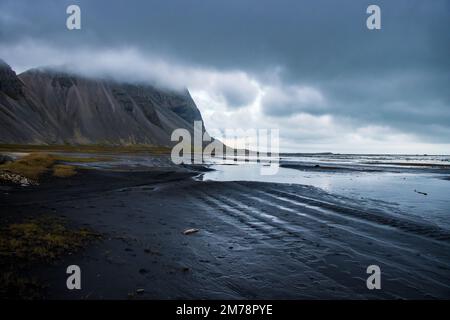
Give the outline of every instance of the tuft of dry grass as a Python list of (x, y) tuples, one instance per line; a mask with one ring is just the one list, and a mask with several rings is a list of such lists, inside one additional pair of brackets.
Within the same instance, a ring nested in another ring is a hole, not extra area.
[(47, 172), (49, 168), (54, 164), (56, 160), (54, 156), (48, 154), (42, 153), (32, 153), (24, 157), (15, 161), (6, 163), (0, 166), (0, 170), (5, 170), (25, 177), (30, 179), (37, 180), (43, 173)]
[(86, 163), (101, 162), (106, 161), (110, 161), (113, 159), (110, 157), (72, 157), (65, 155), (55, 155), (57, 161), (63, 162), (67, 162)]
[(30, 279), (27, 275), (28, 268), (38, 263), (51, 263), (62, 256), (77, 251), (90, 241), (100, 238), (100, 235), (86, 229), (71, 229), (66, 226), (64, 220), (50, 216), (45, 216), (26, 220), (20, 222), (2, 226), (0, 230), (0, 298), (17, 299), (29, 299), (38, 298), (43, 289), (35, 279)]
[(8, 225), (0, 229), (0, 252), (1, 260), (7, 259), (21, 260), (28, 262), (45, 261), (54, 259), (60, 256), (66, 252), (73, 252), (80, 248), (88, 240), (98, 236), (94, 233), (86, 229), (72, 230), (67, 228), (63, 220), (49, 216), (45, 216), (38, 218), (25, 220), (25, 221)]
[(122, 146), (116, 145), (68, 145), (30, 145), (8, 144), (0, 144), (0, 151), (5, 151), (12, 152), (10, 151), (35, 152), (71, 152), (94, 153), (139, 153), (162, 154), (170, 154), (172, 148), (165, 146), (158, 146), (141, 144), (135, 145), (126, 145)]
[(53, 166), (53, 176), (59, 177), (60, 178), (64, 178), (74, 176), (76, 173), (75, 167), (74, 166), (58, 164)]
[(105, 157), (74, 157), (63, 155), (50, 154), (39, 152), (33, 152), (17, 160), (0, 165), (0, 171), (6, 171), (25, 177), (34, 181), (38, 181), (43, 174), (53, 171), (53, 176), (64, 178), (72, 176), (76, 174), (76, 171), (74, 166), (64, 164), (60, 164), (60, 162), (67, 163), (83, 163), (107, 161), (111, 160), (111, 158)]
[(8, 271), (0, 273), (0, 297), (3, 299), (29, 299), (27, 300), (38, 299), (42, 297), (41, 293), (44, 288), (35, 278), (30, 278), (13, 271)]

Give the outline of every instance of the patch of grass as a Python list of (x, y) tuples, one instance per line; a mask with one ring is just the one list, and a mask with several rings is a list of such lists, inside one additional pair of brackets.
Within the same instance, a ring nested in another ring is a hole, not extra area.
[(0, 298), (37, 298), (42, 288), (37, 281), (26, 276), (26, 270), (37, 263), (50, 263), (64, 255), (77, 251), (90, 241), (100, 238), (100, 235), (86, 229), (71, 229), (67, 227), (64, 220), (50, 216), (43, 217), (25, 220), (19, 223), (7, 224), (0, 229)]
[(26, 156), (15, 161), (6, 163), (0, 166), (0, 170), (5, 170), (25, 177), (34, 180), (38, 180), (40, 176), (44, 173), (48, 171), (48, 168), (54, 164), (56, 160), (54, 156), (48, 154), (42, 153), (33, 153)]
[(67, 252), (72, 252), (78, 250), (87, 241), (97, 236), (96, 234), (86, 229), (72, 230), (67, 228), (63, 220), (54, 217), (47, 216), (28, 220), (23, 222), (11, 224), (1, 228), (0, 239), (0, 257), (4, 260), (12, 259), (16, 262), (24, 261), (25, 262), (48, 261), (56, 258)]
[(113, 159), (110, 157), (72, 157), (64, 155), (55, 155), (57, 161), (64, 162), (68, 162), (85, 163), (102, 162), (106, 161), (110, 161)]
[(28, 300), (40, 298), (43, 287), (36, 279), (30, 279), (24, 276), (12, 271), (8, 271), (0, 273), (0, 297), (8, 299), (28, 299)]
[(73, 162), (76, 163), (85, 163), (106, 161), (110, 161), (112, 158), (104, 157), (77, 157), (62, 155), (58, 155), (38, 152), (34, 152), (15, 161), (0, 165), (0, 171), (8, 171), (33, 180), (38, 181), (41, 176), (47, 172), (53, 171), (53, 175), (57, 177), (69, 177), (76, 174), (75, 168), (74, 166), (59, 164), (60, 162), (69, 163)]
[(53, 166), (53, 175), (57, 177), (62, 178), (70, 177), (76, 174), (76, 171), (74, 166), (58, 164)]
[(170, 154), (172, 148), (164, 146), (142, 145), (128, 145), (124, 146), (106, 145), (28, 145), (6, 144), (0, 144), (0, 151), (19, 152), (70, 152), (93, 153), (140, 153), (163, 154)]

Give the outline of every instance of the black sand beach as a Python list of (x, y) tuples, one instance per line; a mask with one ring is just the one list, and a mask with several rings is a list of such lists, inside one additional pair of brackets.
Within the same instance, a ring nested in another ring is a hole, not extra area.
[[(202, 173), (185, 168), (144, 170), (146, 171), (79, 169), (77, 175), (66, 179), (47, 178), (40, 186), (20, 187), (3, 185), (0, 194), (1, 220), (10, 222), (24, 217), (48, 214), (64, 217), (74, 226), (87, 227), (102, 235), (102, 239), (91, 243), (83, 250), (63, 257), (50, 265), (36, 265), (29, 269), (29, 275), (37, 278), (46, 285), (41, 297), (53, 299), (327, 299), (412, 299), (450, 298), (450, 232), (436, 226), (405, 219), (395, 214), (396, 206), (368, 200), (345, 198), (311, 186), (273, 183), (200, 181), (192, 178)], [(72, 264), (80, 265), (82, 272), (82, 290), (69, 291), (66, 287), (66, 267)], [(366, 267), (374, 264), (380, 266), (382, 273), (382, 290), (368, 290), (366, 286)], [(194, 227), (199, 231), (186, 236), (182, 231)]]

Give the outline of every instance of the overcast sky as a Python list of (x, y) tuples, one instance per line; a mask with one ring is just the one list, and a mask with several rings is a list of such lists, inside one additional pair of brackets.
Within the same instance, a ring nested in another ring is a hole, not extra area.
[[(31, 67), (50, 65), (67, 65), (88, 76), (112, 76), (129, 81), (149, 81), (176, 88), (187, 87), (201, 111), (208, 130), (222, 128), (279, 128), (282, 151), (310, 152), (405, 153), (450, 154), (450, 0), (335, 1), (235, 0), (153, 0), (19, 1), (0, 0), (0, 56), (19, 73)], [(81, 8), (82, 30), (69, 31), (66, 27), (66, 9), (69, 4), (78, 4)], [(366, 26), (366, 9), (372, 3), (381, 7), (381, 30), (368, 30)]]

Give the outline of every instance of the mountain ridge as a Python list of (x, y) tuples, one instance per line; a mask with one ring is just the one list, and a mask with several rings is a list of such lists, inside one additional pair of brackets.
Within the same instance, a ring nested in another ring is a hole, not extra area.
[(178, 91), (160, 88), (151, 85), (122, 82), (106, 79), (85, 77), (54, 69), (34, 68), (17, 75), (5, 62), (0, 59), (0, 144), (67, 144), (80, 145), (84, 144), (123, 145), (145, 144), (163, 146), (171, 146), (170, 135), (176, 128), (184, 128), (193, 133), (193, 121), (202, 121), (201, 114), (187, 89)]

